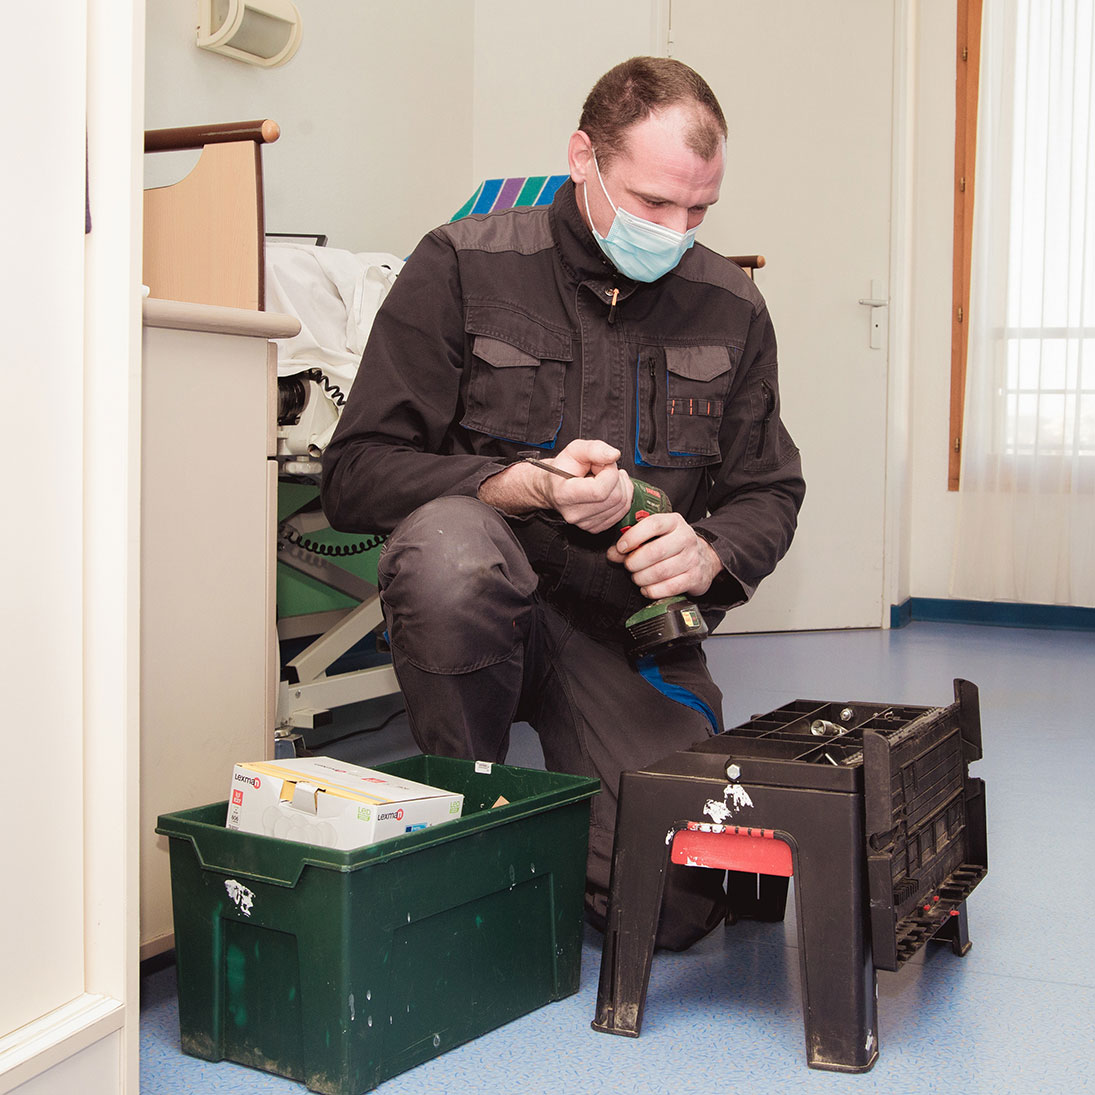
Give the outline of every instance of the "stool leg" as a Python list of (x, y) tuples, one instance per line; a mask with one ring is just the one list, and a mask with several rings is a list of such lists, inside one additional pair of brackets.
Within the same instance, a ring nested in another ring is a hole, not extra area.
[(968, 953), (972, 945), (969, 935), (967, 908), (966, 902), (962, 901), (943, 927), (933, 937), (940, 942), (949, 942), (955, 955), (963, 957)]
[(863, 844), (857, 818), (851, 824), (800, 834), (794, 874), (802, 967), (803, 1010), (808, 1064), (814, 1068), (858, 1073), (872, 1068), (878, 1056), (876, 981), (868, 934)]
[(591, 1025), (597, 1031), (637, 1037), (640, 1032), (662, 899), (669, 848), (666, 839), (667, 825), (672, 825), (654, 812), (660, 803), (657, 795), (644, 796), (641, 777), (626, 772), (621, 779), (608, 908), (595, 1018)]

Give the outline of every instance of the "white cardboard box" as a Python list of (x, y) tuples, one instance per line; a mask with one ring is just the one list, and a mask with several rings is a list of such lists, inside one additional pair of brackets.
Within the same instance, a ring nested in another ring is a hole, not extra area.
[(333, 848), (351, 849), (460, 817), (464, 796), (326, 757), (306, 757), (287, 760), (236, 764), (233, 772), (227, 818), (227, 828)]

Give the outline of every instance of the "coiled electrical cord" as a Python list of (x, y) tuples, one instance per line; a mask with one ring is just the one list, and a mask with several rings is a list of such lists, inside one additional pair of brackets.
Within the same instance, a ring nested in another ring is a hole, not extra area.
[(278, 378), (278, 405), (277, 420), (279, 426), (290, 426), (298, 424), (307, 401), (307, 390), (305, 381), (310, 380), (317, 384), (337, 407), (342, 408), (346, 403), (347, 395), (318, 368), (313, 368), (305, 372)]
[[(345, 406), (347, 395), (318, 368), (313, 368), (304, 373), (279, 380), (279, 424), (290, 424), (298, 419), (305, 403), (305, 394), (301, 381), (302, 375), (317, 383), (338, 407)], [(279, 527), (279, 536), (288, 543), (316, 555), (326, 557), (349, 557), (367, 553), (385, 542), (386, 536), (379, 534), (354, 544), (324, 544), (308, 539), (286, 523)]]
[(387, 536), (380, 534), (369, 537), (355, 544), (324, 544), (308, 539), (287, 524), (279, 527), (279, 536), (289, 544), (320, 556), (329, 557), (348, 557), (367, 553), (385, 542)]
[(308, 376), (317, 383), (320, 384), (326, 393), (337, 406), (341, 407), (345, 405), (347, 397), (342, 391), (339, 386), (330, 380), (320, 369), (316, 368), (309, 371)]

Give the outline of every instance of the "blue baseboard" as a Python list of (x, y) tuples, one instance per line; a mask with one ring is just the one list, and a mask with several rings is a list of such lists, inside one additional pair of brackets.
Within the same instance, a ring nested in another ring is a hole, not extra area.
[(1095, 630), (1095, 608), (1071, 606), (1009, 603), (911, 597), (901, 604), (890, 606), (890, 624), (893, 629), (903, 627), (914, 620), (1044, 629), (1079, 630)]
[(913, 620), (912, 609), (912, 599), (908, 598), (901, 605), (892, 605), (890, 611), (890, 627), (893, 629), (901, 628), (909, 624)]

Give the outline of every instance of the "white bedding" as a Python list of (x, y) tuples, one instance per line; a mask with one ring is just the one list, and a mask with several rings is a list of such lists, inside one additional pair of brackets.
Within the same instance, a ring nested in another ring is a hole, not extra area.
[(396, 256), (384, 253), (354, 253), (334, 248), (270, 240), (266, 242), (265, 305), (267, 310), (297, 317), (301, 324), (301, 332), (292, 338), (278, 340), (278, 376), (286, 376), (317, 367), (346, 394), (353, 382), (373, 319), (404, 263)]

